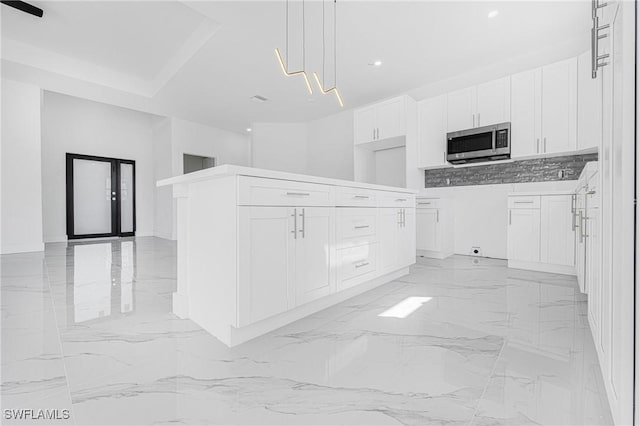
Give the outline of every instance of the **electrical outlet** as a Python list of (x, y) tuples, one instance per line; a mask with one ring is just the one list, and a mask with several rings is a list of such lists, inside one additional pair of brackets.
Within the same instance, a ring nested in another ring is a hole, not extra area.
[(481, 247), (477, 246), (473, 246), (475, 247), (471, 247), (470, 255), (473, 256), (482, 256), (482, 251)]

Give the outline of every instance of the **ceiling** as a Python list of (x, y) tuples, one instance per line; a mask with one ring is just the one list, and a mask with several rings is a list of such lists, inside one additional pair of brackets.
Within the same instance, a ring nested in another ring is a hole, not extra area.
[[(3, 65), (18, 64), (61, 78), (72, 79), (120, 94), (132, 94), (163, 111), (182, 118), (240, 132), (255, 122), (298, 122), (316, 119), (341, 111), (334, 96), (319, 94), (314, 81), (315, 94), (309, 95), (301, 76), (284, 77), (274, 53), (276, 46), (285, 54), (286, 2), (282, 1), (31, 1), (45, 11), (41, 20), (5, 6), (1, 8)], [(505, 75), (523, 68), (534, 56), (538, 61), (588, 50), (591, 1), (343, 1), (337, 1), (337, 82), (347, 109), (407, 92), (418, 99), (428, 93), (424, 88), (484, 69), (497, 68)], [(326, 37), (325, 84), (333, 85), (333, 2), (306, 0), (305, 5), (305, 25), (306, 69), (322, 74), (322, 14), (324, 4)], [(301, 64), (301, 42), (302, 2), (289, 0), (289, 67), (296, 70)], [(250, 99), (254, 95), (265, 96), (269, 101), (260, 104)], [(380, 68), (367, 65), (376, 60), (382, 61)], [(487, 18), (492, 9), (500, 12), (495, 18)]]

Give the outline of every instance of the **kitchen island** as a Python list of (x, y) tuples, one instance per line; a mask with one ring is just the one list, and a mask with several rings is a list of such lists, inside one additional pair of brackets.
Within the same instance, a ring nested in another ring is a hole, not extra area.
[(177, 200), (177, 291), (173, 296), (173, 312), (181, 318), (189, 318), (227, 345), (234, 346), (407, 274), (411, 264), (415, 263), (415, 190), (236, 166), (225, 165), (159, 181), (158, 186), (173, 185), (173, 195)]

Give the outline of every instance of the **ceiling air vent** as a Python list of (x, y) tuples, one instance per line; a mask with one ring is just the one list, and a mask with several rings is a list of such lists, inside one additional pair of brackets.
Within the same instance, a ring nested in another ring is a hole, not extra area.
[(254, 96), (250, 98), (253, 102), (260, 103), (266, 102), (268, 100), (267, 98), (260, 95), (254, 95)]

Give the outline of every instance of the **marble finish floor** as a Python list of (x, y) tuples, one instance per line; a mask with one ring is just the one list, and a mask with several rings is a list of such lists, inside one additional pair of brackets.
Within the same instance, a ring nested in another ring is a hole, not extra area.
[[(3, 424), (146, 425), (173, 424), (225, 424), (494, 425), (505, 424), (588, 425), (612, 424), (586, 314), (586, 298), (579, 293), (574, 277), (507, 269), (505, 261), (455, 256), (443, 261), (419, 258), (407, 276), (230, 350), (190, 321), (178, 319), (170, 312), (176, 274), (175, 243), (151, 237), (114, 241), (47, 245), (45, 252), (1, 256), (1, 387)], [(7, 420), (6, 409), (69, 410), (68, 420)], [(403, 318), (379, 315), (411, 297), (421, 297), (419, 307)]]

